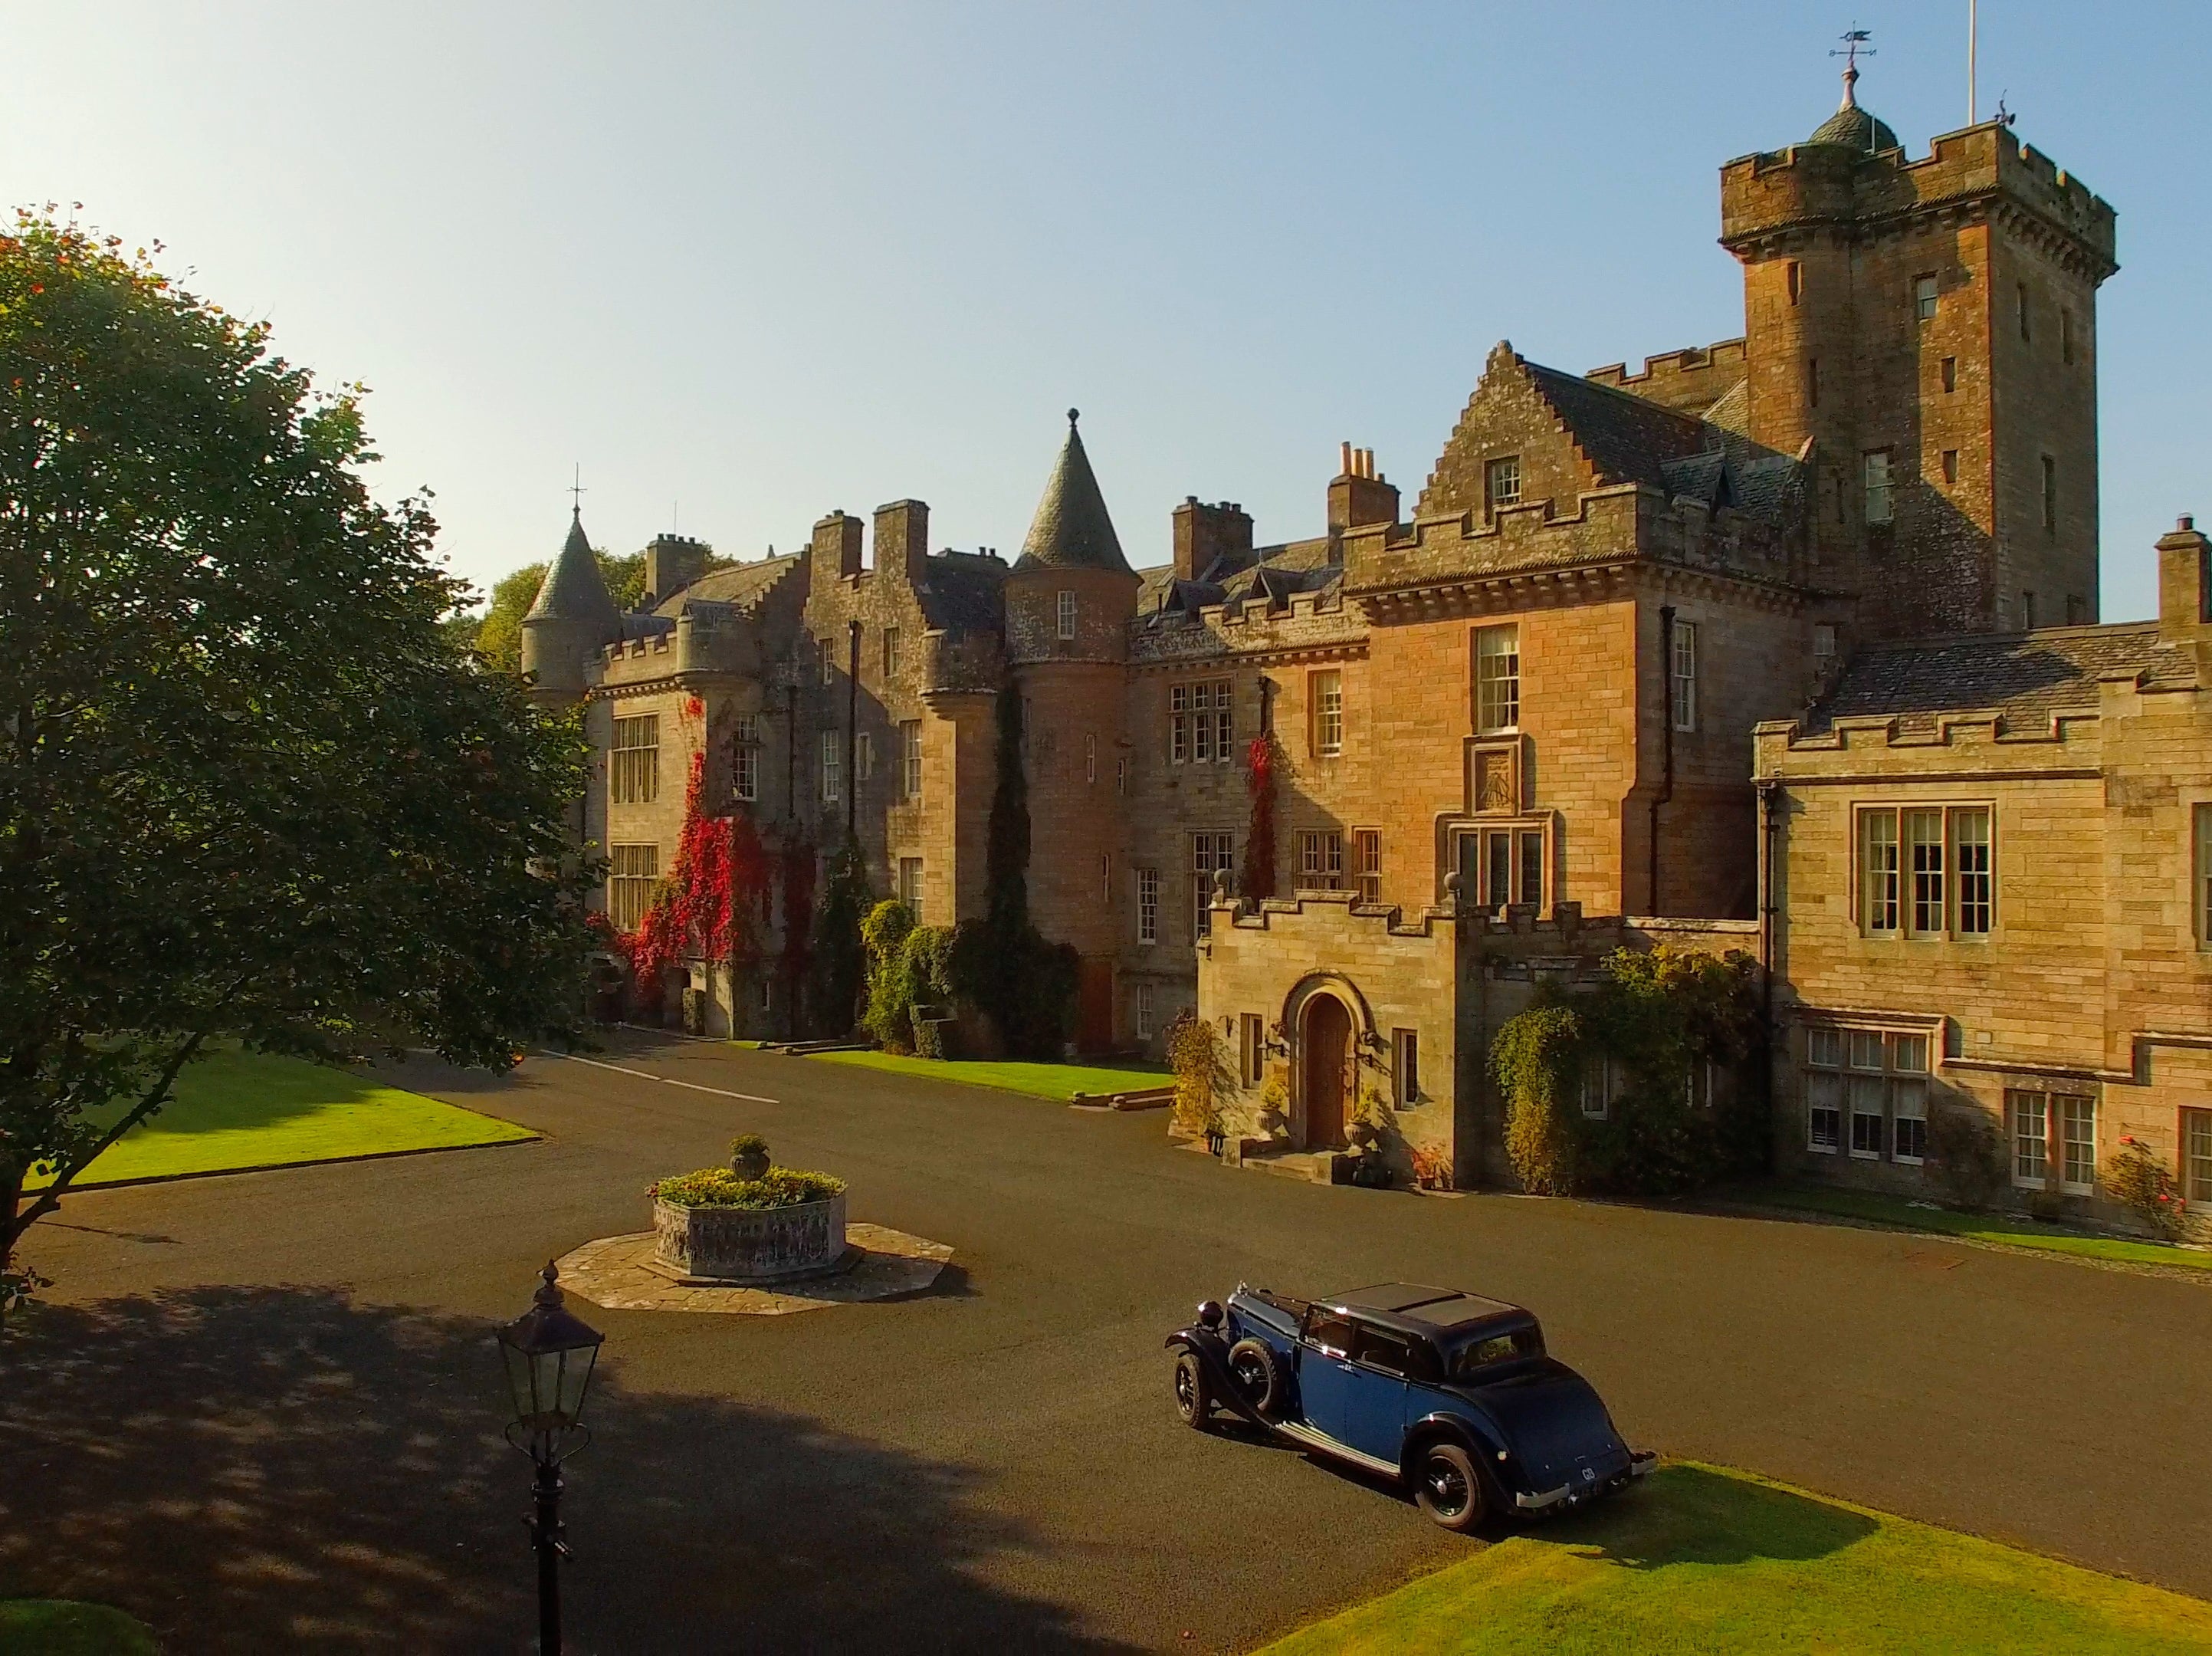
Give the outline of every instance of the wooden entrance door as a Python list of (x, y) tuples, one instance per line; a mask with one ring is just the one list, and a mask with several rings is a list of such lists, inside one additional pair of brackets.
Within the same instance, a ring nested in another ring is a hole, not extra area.
[(1348, 1009), (1334, 995), (1316, 993), (1309, 1002), (1304, 1019), (1302, 1087), (1305, 1118), (1305, 1143), (1308, 1149), (1335, 1149), (1346, 1147), (1346, 1072), (1352, 1030)]
[(1084, 1053), (1103, 1053), (1114, 1045), (1114, 964), (1109, 959), (1082, 959), (1079, 966), (1076, 1047)]

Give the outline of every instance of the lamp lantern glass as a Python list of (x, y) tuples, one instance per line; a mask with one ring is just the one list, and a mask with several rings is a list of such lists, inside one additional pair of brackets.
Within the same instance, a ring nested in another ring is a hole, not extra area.
[(535, 1438), (552, 1439), (579, 1425), (598, 1352), (605, 1336), (565, 1310), (554, 1263), (548, 1262), (529, 1311), (498, 1332), (513, 1397), (516, 1428)]

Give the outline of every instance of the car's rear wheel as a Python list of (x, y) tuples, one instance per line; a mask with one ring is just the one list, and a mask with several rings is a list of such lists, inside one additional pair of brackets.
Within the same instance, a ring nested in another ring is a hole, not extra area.
[(1186, 1350), (1178, 1355), (1174, 1372), (1173, 1393), (1177, 1411), (1185, 1423), (1199, 1430), (1208, 1429), (1212, 1407), (1212, 1388), (1200, 1360), (1194, 1353)]
[(1228, 1352), (1227, 1366), (1243, 1397), (1264, 1420), (1279, 1419), (1286, 1391), (1280, 1360), (1273, 1349), (1260, 1339), (1249, 1336), (1237, 1341)]
[(1415, 1498), (1422, 1513), (1442, 1528), (1456, 1532), (1468, 1531), (1480, 1523), (1486, 1511), (1480, 1477), (1468, 1452), (1456, 1443), (1439, 1439), (1426, 1445), (1417, 1452), (1413, 1480)]

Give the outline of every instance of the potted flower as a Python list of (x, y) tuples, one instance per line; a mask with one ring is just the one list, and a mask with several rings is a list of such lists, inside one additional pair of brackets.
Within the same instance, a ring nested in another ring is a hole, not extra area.
[(775, 1166), (759, 1135), (748, 1134), (732, 1142), (730, 1167), (709, 1167), (659, 1180), (647, 1189), (653, 1203), (656, 1239), (653, 1268), (689, 1284), (758, 1284), (826, 1274), (848, 1268), (860, 1255), (846, 1243), (846, 1184), (826, 1173)]

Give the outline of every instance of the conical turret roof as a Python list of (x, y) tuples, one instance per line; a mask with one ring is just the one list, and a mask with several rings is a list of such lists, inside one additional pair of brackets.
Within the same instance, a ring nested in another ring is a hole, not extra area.
[(1076, 426), (1078, 411), (1070, 409), (1068, 435), (1044, 491), (1014, 569), (1016, 573), (1041, 569), (1090, 569), (1132, 575)]
[(572, 526), (560, 552), (551, 563), (525, 621), (587, 621), (620, 628), (620, 612), (608, 592), (577, 508), (572, 517)]

